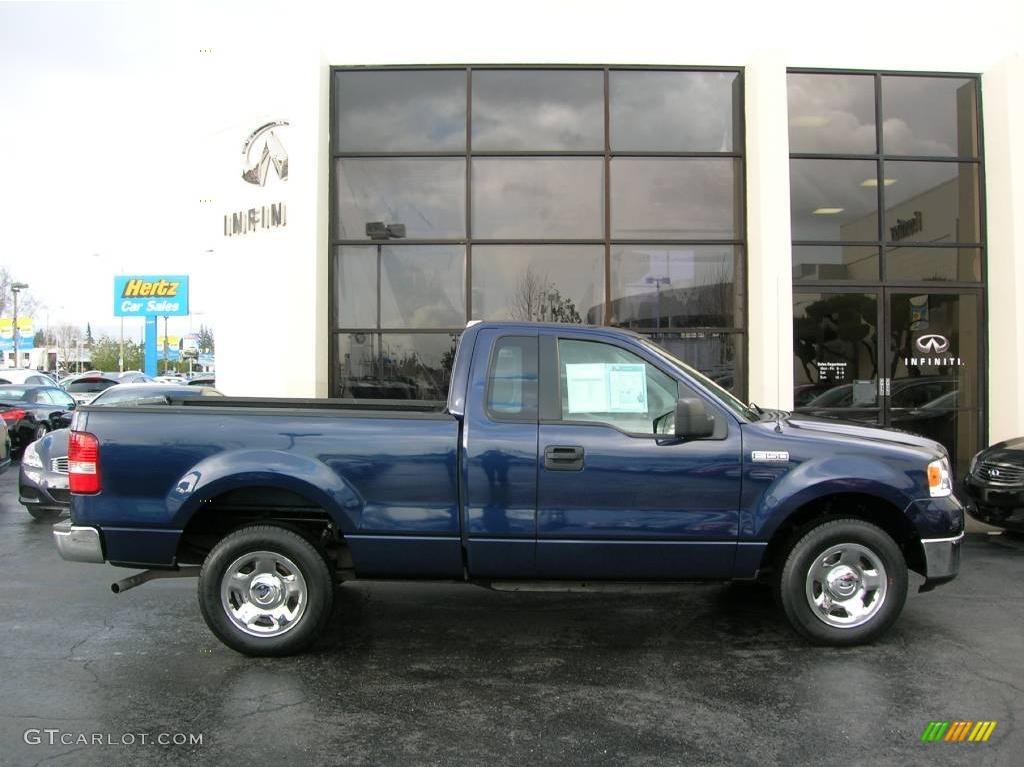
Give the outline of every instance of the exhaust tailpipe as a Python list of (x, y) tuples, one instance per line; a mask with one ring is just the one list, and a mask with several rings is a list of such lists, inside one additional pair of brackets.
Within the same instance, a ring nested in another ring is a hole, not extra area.
[(127, 590), (138, 586), (155, 579), (197, 577), (200, 571), (200, 566), (188, 566), (177, 568), (173, 570), (146, 570), (118, 581), (111, 584), (111, 589), (114, 594), (119, 594)]

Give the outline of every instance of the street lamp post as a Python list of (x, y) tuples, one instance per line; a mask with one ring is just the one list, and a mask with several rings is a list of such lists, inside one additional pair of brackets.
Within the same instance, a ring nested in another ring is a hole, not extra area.
[(661, 289), (662, 285), (669, 285), (671, 280), (668, 276), (661, 277), (647, 276), (644, 281), (648, 284), (654, 284), (656, 287), (656, 329), (660, 333), (661, 317)]
[(18, 369), (18, 343), (19, 339), (18, 328), (18, 295), (20, 291), (29, 288), (28, 283), (18, 282), (14, 282), (10, 285), (13, 296), (13, 328), (12, 326), (13, 340), (14, 367)]
[[(380, 327), (380, 280), (382, 260), (382, 245), (384, 241), (406, 237), (406, 226), (401, 223), (386, 224), (382, 222), (367, 222), (365, 226), (365, 234), (377, 244), (377, 272), (378, 278), (377, 293), (377, 326)], [(381, 370), (383, 358), (383, 344), (381, 344)]]

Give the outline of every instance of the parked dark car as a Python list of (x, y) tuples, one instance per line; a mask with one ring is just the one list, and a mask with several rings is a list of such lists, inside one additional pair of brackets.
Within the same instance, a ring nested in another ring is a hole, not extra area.
[(19, 449), (40, 438), (50, 431), (68, 426), (71, 420), (71, 412), (76, 406), (75, 400), (58, 386), (28, 385), (0, 385), (0, 416), (7, 425), (14, 448)]
[[(67, 511), (70, 504), (70, 494), (68, 478), (68, 445), (69, 429), (60, 429), (49, 433), (27, 446), (22, 456), (19, 477), (19, 500), (34, 518), (41, 519), (52, 519)], [(209, 396), (222, 396), (215, 389), (162, 384), (123, 384), (108, 388), (96, 396), (91, 405), (114, 406), (141, 406), (164, 405), (184, 399)]]
[(75, 378), (63, 384), (64, 389), (71, 395), (78, 404), (87, 404), (99, 393), (119, 383), (116, 374), (111, 375), (101, 374), (87, 374)]
[(965, 485), (969, 509), (972, 516), (987, 523), (1017, 532), (1024, 532), (1024, 436), (998, 443), (980, 452), (972, 459)]
[(4, 421), (0, 418), (0, 474), (11, 464), (11, 456), (12, 450), (9, 432)]

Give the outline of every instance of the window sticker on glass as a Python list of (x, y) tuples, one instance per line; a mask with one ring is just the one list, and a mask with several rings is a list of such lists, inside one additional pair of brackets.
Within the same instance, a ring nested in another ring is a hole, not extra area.
[(645, 364), (616, 364), (607, 366), (609, 381), (609, 412), (646, 413), (648, 409)]
[(568, 413), (582, 413), (607, 412), (609, 403), (608, 386), (608, 379), (606, 373), (606, 365), (599, 363), (591, 364), (565, 364), (568, 399)]
[(648, 408), (645, 364), (593, 364), (565, 364), (569, 413), (646, 413)]

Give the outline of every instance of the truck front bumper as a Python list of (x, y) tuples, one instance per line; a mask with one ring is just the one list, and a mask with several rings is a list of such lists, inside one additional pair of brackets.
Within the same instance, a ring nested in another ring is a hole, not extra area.
[(77, 526), (66, 520), (53, 525), (53, 537), (59, 553), (63, 559), (70, 561), (96, 563), (101, 563), (105, 562), (100, 534), (97, 529), (87, 526)]
[(955, 578), (959, 570), (961, 545), (965, 534), (961, 533), (952, 537), (921, 540), (926, 562), (926, 579), (918, 591), (924, 592), (932, 589)]

